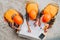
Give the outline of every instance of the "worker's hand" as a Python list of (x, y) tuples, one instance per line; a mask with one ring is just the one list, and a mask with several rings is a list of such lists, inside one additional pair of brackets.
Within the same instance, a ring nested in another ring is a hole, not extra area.
[(29, 30), (28, 28), (28, 32), (31, 32), (30, 28)]
[(45, 24), (45, 25), (47, 28), (48, 29), (49, 28), (49, 24)]
[(28, 21), (27, 20), (28, 31), (29, 32), (31, 32), (30, 26)]
[(13, 26), (12, 27), (13, 29), (17, 29), (17, 27)]
[(46, 23), (45, 25), (44, 32), (46, 33), (48, 30), (49, 24)]
[(31, 32), (30, 26), (28, 26), (28, 32)]
[(19, 33), (20, 29), (21, 28), (17, 28), (16, 31), (16, 33)]
[(17, 31), (20, 31), (20, 28), (17, 28)]
[(48, 32), (46, 31), (48, 30), (44, 30), (44, 33)]
[(40, 21), (41, 20), (37, 19), (34, 24), (35, 28), (37, 25), (40, 26)]
[(34, 24), (35, 28), (36, 27), (38, 23), (37, 20)]
[(41, 24), (39, 20), (38, 24), (39, 28)]

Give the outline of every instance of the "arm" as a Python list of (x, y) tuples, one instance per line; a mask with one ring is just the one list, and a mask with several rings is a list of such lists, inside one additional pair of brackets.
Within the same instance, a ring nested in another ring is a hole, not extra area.
[(28, 32), (31, 32), (29, 22), (29, 17), (27, 13), (26, 14), (26, 21), (28, 28)]
[(43, 29), (45, 33), (48, 31), (49, 24), (45, 23), (45, 25)]
[(11, 26), (12, 28), (16, 29), (18, 28), (14, 26), (14, 23), (12, 23)]
[(40, 20), (40, 12), (38, 12), (37, 19), (39, 27), (41, 25)]
[(55, 18), (53, 18), (47, 23), (45, 23), (44, 32), (47, 32), (47, 29), (51, 28), (55, 21)]
[(20, 24), (17, 29), (17, 31), (20, 31), (20, 26), (21, 28)]
[(37, 14), (37, 17), (35, 22), (34, 25), (35, 27), (36, 25), (40, 26), (39, 14)]
[(39, 11), (37, 15), (36, 22), (34, 23), (35, 27), (38, 23), (38, 26), (40, 26), (40, 17), (41, 13)]

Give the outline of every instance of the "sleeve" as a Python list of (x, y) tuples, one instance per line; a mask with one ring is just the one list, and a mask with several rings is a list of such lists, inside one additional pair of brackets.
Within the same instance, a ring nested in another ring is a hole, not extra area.
[(29, 16), (26, 12), (26, 21), (29, 21)]
[(42, 15), (42, 11), (39, 15), (40, 15), (39, 18), (41, 18), (43, 14)]
[(41, 17), (40, 16), (40, 13), (38, 11), (37, 18)]
[(43, 15), (41, 11), (41, 14), (38, 10), (37, 18), (41, 18), (42, 14)]

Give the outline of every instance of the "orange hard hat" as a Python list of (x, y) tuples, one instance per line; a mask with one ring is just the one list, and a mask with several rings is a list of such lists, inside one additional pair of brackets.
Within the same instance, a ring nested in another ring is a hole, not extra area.
[(42, 17), (42, 21), (45, 23), (50, 21), (51, 19), (51, 15), (49, 14), (44, 14)]
[(36, 12), (32, 10), (31, 12), (30, 10), (29, 16), (31, 20), (37, 19), (36, 18), (37, 15)]
[(22, 17), (18, 16), (20, 15), (15, 15), (17, 16), (14, 16), (13, 21), (18, 24), (19, 24), (19, 25), (23, 23), (23, 21)]

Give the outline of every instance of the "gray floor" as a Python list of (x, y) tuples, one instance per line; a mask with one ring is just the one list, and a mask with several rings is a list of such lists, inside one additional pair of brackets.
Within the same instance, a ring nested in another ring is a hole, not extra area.
[[(6, 10), (12, 8), (13, 8), (22, 13), (23, 15), (24, 13), (23, 17), (25, 14), (25, 6), (26, 0), (14, 0), (16, 1), (12, 0), (7, 1), (9, 0), (0, 0), (0, 40), (27, 40), (29, 39), (25, 39), (18, 36), (13, 29), (8, 26), (6, 22), (4, 22), (3, 16)], [(47, 34), (45, 38), (45, 40), (60, 40), (60, 9), (59, 12), (57, 16), (56, 15), (56, 20), (52, 28), (48, 30)], [(52, 0), (58, 3), (60, 5), (59, 1), (60, 1), (60, 0), (54, 0)], [(43, 1), (40, 0), (39, 2), (42, 3)], [(42, 6), (43, 6), (44, 5), (39, 5)], [(47, 2), (48, 2), (49, 1), (47, 1)], [(43, 3), (43, 4), (44, 4), (45, 3)], [(43, 8), (44, 7), (42, 7), (42, 8)], [(45, 0), (45, 1), (46, 1), (46, 0)]]

